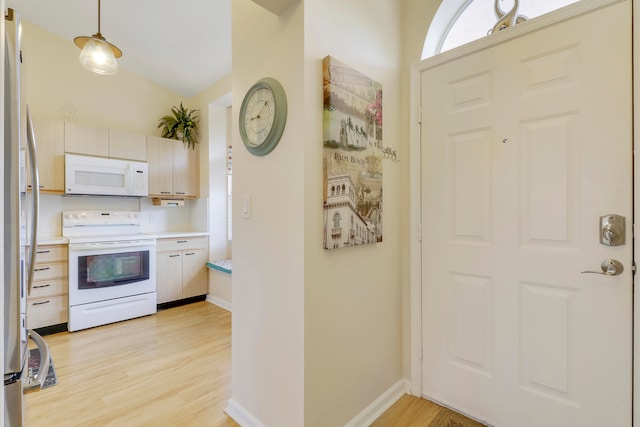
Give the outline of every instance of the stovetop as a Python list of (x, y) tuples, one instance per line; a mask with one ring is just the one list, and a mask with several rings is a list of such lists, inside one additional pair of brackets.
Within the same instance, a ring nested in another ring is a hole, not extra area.
[(68, 239), (70, 243), (81, 243), (97, 241), (118, 241), (148, 239), (154, 239), (154, 236), (142, 232), (142, 215), (136, 211), (66, 211), (62, 213), (62, 235)]

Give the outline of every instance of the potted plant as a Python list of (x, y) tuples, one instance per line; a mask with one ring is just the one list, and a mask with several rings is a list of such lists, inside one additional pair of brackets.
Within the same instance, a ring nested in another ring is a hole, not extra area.
[(195, 144), (198, 143), (198, 127), (199, 121), (198, 110), (192, 110), (185, 108), (181, 102), (179, 107), (173, 106), (171, 109), (172, 114), (163, 116), (159, 121), (158, 128), (162, 128), (162, 137), (172, 139), (180, 140), (190, 148), (195, 149)]

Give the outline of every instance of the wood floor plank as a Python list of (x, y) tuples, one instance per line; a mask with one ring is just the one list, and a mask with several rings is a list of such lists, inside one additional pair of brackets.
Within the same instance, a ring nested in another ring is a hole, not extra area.
[[(478, 427), (483, 425), (454, 412), (449, 409), (428, 400), (409, 395), (405, 395), (377, 419), (370, 427)], [(446, 421), (449, 417), (454, 417), (448, 421)]]
[[(150, 426), (159, 427), (238, 427), (236, 423), (223, 412), (231, 392), (231, 313), (205, 301), (160, 311), (155, 315), (71, 333), (67, 332), (46, 336), (58, 378), (58, 385), (38, 392), (28, 393), (25, 398), (26, 425), (30, 427), (73, 427), (77, 426), (124, 427)], [(445, 408), (424, 399), (405, 395), (374, 423), (372, 427), (424, 427), (429, 425)]]
[(231, 374), (231, 316), (229, 312), (206, 302), (205, 301), (161, 311), (155, 315), (71, 333), (67, 332), (46, 336), (58, 378), (56, 386), (38, 392), (28, 393), (25, 398), (26, 425), (31, 427), (82, 426), (196, 426), (228, 427), (239, 426), (223, 412), (230, 395)]

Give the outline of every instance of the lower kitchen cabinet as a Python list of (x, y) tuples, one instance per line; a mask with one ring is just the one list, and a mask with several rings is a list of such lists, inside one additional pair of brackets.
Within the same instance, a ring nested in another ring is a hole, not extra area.
[(39, 245), (36, 250), (36, 258), (33, 284), (30, 293), (27, 297), (27, 328), (32, 329), (60, 324), (68, 322), (68, 250), (67, 245)]
[(156, 270), (157, 300), (159, 304), (207, 294), (208, 285), (206, 265), (208, 258), (208, 237), (202, 236), (200, 237), (172, 238), (162, 238), (157, 240)]

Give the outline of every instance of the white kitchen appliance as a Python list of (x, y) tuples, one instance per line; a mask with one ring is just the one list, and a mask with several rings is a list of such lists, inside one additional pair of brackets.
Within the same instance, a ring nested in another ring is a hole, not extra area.
[(146, 162), (72, 154), (66, 153), (65, 158), (65, 194), (92, 195), (129, 196), (148, 196), (148, 166)]
[[(42, 389), (49, 370), (50, 356), (46, 342), (34, 331), (26, 331), (26, 297), (32, 287), (36, 250), (27, 251), (27, 247), (36, 248), (39, 201), (39, 182), (35, 140), (28, 107), (24, 111), (21, 101), (20, 71), (21, 67), (20, 24), (17, 13), (10, 9), (5, 17), (5, 31), (2, 44), (4, 57), (4, 126), (3, 149), (0, 153), (0, 161), (3, 165), (2, 173), (4, 229), (2, 235), (3, 239), (2, 263), (4, 298), (3, 316), (4, 376), (4, 418), (0, 424), (6, 427), (21, 427), (23, 423), (23, 390)], [(30, 375), (28, 364), (29, 353), (27, 343), (29, 336), (37, 344), (41, 363), (35, 376)], [(26, 193), (26, 159), (29, 155), (29, 172), (33, 185), (33, 192)], [(25, 128), (27, 133), (26, 139), (22, 133)], [(26, 117), (26, 127), (21, 126)]]
[(157, 308), (156, 283), (156, 262), (155, 237), (141, 232), (142, 224), (140, 212), (131, 211), (67, 211), (62, 213), (62, 233), (69, 241), (69, 315), (68, 328), (70, 332), (156, 313)]

